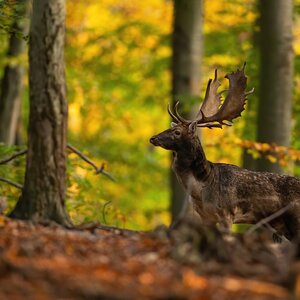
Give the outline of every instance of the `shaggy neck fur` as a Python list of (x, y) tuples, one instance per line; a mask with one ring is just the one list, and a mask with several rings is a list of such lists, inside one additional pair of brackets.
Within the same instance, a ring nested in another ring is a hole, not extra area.
[(185, 174), (190, 173), (198, 180), (203, 182), (207, 181), (210, 176), (212, 169), (211, 163), (207, 161), (206, 157), (198, 137), (195, 137), (195, 139), (185, 144), (185, 146), (178, 150), (174, 152), (174, 157), (173, 168), (177, 172), (179, 176)]

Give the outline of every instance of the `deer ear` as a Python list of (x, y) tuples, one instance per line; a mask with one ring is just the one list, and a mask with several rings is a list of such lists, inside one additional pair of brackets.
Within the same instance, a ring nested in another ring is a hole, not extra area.
[(177, 124), (175, 122), (171, 122), (171, 128), (175, 127)]
[(194, 134), (196, 132), (197, 126), (197, 121), (192, 122), (189, 126), (188, 131), (188, 132), (192, 134)]

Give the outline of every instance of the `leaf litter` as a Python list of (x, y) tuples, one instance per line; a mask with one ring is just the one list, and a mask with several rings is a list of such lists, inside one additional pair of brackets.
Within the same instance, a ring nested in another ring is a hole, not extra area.
[(172, 232), (162, 226), (153, 232), (133, 231), (99, 225), (84, 228), (68, 229), (52, 224), (46, 226), (25, 221), (12, 220), (0, 215), (0, 299), (30, 299), (34, 300), (53, 299), (226, 299), (287, 299), (292, 296), (297, 297), (300, 284), (297, 260), (297, 248), (290, 244), (282, 245), (273, 244), (262, 235), (225, 235), (216, 229), (207, 228), (187, 220), (178, 225)]

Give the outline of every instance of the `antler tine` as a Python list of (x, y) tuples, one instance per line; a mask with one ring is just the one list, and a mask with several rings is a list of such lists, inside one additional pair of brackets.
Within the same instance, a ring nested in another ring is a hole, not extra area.
[(253, 93), (255, 89), (254, 90), (254, 86), (250, 91), (246, 92), (245, 91), (245, 96), (246, 96)]
[(190, 123), (190, 121), (185, 119), (179, 115), (178, 110), (179, 101), (177, 101), (174, 107), (175, 116), (179, 119), (181, 123)]
[(206, 127), (210, 129), (215, 128), (222, 128), (223, 125), (226, 125), (231, 126), (231, 124), (227, 124), (211, 123), (204, 123), (202, 124), (197, 124), (197, 127)]
[(172, 118), (172, 119), (178, 123), (180, 123), (180, 120), (175, 116), (171, 110), (170, 105), (169, 103), (168, 106), (168, 112)]
[(245, 71), (246, 63), (245, 61), (242, 68), (243, 73)]
[(179, 115), (178, 110), (179, 101), (177, 101), (174, 107), (174, 112), (171, 111), (170, 104), (168, 104), (168, 112), (173, 119), (174, 120), (178, 123), (189, 123), (193, 122), (184, 118)]

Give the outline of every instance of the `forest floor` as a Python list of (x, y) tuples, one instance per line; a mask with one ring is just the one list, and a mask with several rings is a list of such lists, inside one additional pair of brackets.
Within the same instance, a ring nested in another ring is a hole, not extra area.
[(274, 299), (296, 299), (297, 283), (292, 286), (291, 281), (298, 282), (296, 255), (290, 246), (272, 246), (269, 242), (264, 244), (262, 237), (242, 238), (223, 237), (216, 231), (211, 231), (186, 223), (170, 234), (166, 229), (161, 228), (152, 233), (131, 231), (103, 226), (92, 226), (88, 229), (69, 230), (55, 225), (44, 226), (22, 221), (11, 220), (0, 215), (0, 299), (28, 299), (32, 300), (57, 299), (201, 299)]

